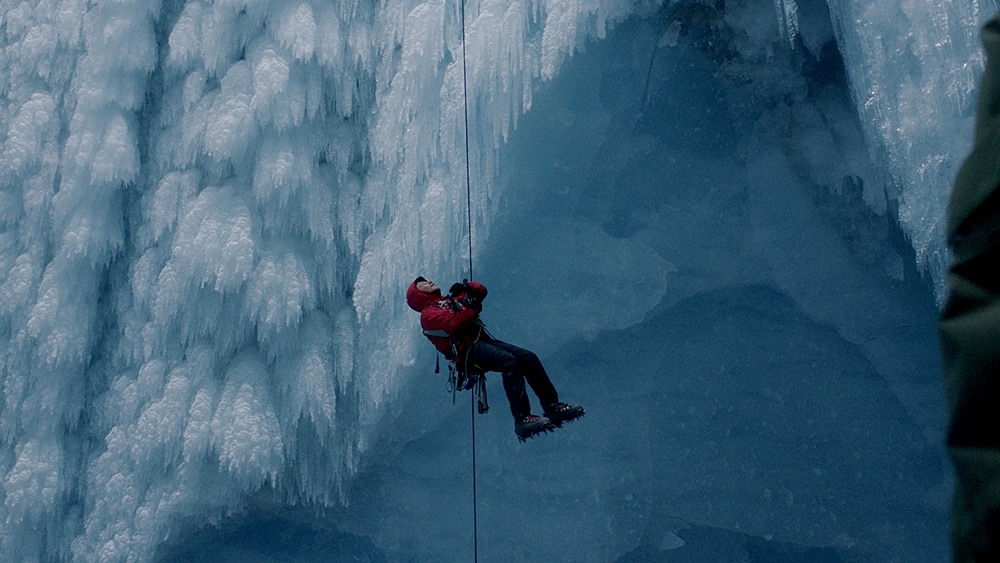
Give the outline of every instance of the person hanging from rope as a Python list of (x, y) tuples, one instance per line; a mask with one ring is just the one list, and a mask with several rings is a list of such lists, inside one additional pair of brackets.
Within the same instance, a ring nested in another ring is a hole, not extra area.
[[(490, 371), (500, 372), (515, 424), (515, 433), (521, 441), (579, 418), (585, 414), (581, 405), (570, 405), (559, 401), (558, 394), (537, 355), (530, 351), (496, 339), (485, 330), (479, 318), (487, 291), (485, 286), (475, 280), (454, 284), (446, 297), (437, 285), (421, 276), (416, 278), (407, 289), (406, 298), (410, 308), (420, 313), (421, 326), (425, 335), (446, 358), (454, 362), (459, 371), (466, 374)], [(537, 416), (531, 413), (525, 382), (531, 387), (541, 404), (545, 416)]]

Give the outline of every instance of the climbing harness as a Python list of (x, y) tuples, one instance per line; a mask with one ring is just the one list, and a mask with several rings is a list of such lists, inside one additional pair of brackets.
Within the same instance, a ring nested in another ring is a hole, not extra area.
[(456, 404), (457, 392), (461, 390), (472, 390), (477, 404), (477, 409), (479, 414), (486, 414), (489, 409), (485, 373), (479, 371), (470, 373), (466, 373), (459, 370), (454, 362), (449, 362), (449, 376), (446, 384), (448, 392), (452, 394), (453, 398), (453, 405)]
[[(476, 337), (466, 350), (463, 357), (455, 353), (453, 359), (448, 362), (449, 374), (446, 386), (453, 399), (453, 405), (456, 404), (457, 392), (461, 390), (472, 390), (476, 398), (478, 414), (486, 414), (489, 409), (486, 382), (485, 370), (474, 364), (470, 368), (468, 356), (471, 348), (481, 337), (484, 328), (480, 321), (479, 330)], [(453, 343), (452, 349), (457, 352)], [(463, 365), (459, 366), (460, 359)]]

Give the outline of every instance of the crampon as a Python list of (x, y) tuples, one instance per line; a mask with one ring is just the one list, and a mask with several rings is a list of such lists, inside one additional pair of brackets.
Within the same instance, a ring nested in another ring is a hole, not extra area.
[(521, 442), (525, 442), (528, 438), (532, 438), (537, 435), (544, 432), (548, 432), (557, 428), (547, 417), (540, 417), (529, 414), (515, 423), (515, 432), (518, 438)]
[(569, 405), (565, 403), (558, 402), (550, 406), (545, 412), (545, 417), (556, 427), (561, 427), (563, 423), (575, 421), (585, 415), (584, 408), (580, 405)]

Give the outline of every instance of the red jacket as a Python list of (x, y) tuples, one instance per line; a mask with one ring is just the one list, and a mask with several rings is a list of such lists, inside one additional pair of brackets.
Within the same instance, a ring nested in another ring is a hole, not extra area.
[[(406, 295), (407, 303), (411, 309), (421, 313), (421, 326), (425, 334), (438, 350), (451, 360), (456, 352), (461, 355), (475, 340), (479, 331), (478, 316), (482, 309), (481, 302), (487, 295), (486, 287), (475, 281), (466, 282), (467, 292), (447, 297), (442, 296), (440, 290), (433, 293), (423, 292), (416, 288), (417, 281), (413, 281), (407, 290)], [(465, 306), (459, 301), (466, 301)]]

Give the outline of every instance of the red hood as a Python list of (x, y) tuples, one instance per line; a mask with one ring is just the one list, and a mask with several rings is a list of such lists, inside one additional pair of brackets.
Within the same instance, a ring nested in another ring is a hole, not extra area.
[(433, 293), (427, 293), (419, 290), (416, 285), (418, 280), (414, 280), (410, 285), (406, 293), (406, 297), (407, 303), (411, 309), (420, 312), (425, 308), (439, 301), (443, 298), (440, 290)]

